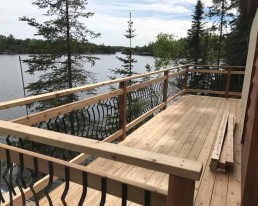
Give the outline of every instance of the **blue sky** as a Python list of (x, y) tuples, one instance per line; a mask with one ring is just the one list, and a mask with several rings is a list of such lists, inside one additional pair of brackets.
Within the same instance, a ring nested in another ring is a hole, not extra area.
[[(93, 17), (89, 18), (85, 22), (91, 30), (101, 33), (103, 37), (89, 41), (99, 44), (105, 43), (104, 44), (113, 46), (117, 45), (128, 46), (128, 41), (124, 36), (130, 11), (132, 14), (132, 18), (137, 35), (133, 40), (133, 46), (142, 46), (150, 42), (155, 41), (155, 37), (160, 33), (172, 33), (178, 37), (185, 37), (191, 25), (191, 18), (192, 12), (196, 3), (196, 0), (88, 0), (88, 4), (86, 8), (91, 12), (95, 13)], [(0, 15), (0, 34), (7, 35), (12, 34), (17, 38), (33, 38), (34, 36), (35, 30), (27, 25), (26, 23), (18, 21), (19, 17), (26, 15), (27, 16), (43, 20), (44, 18), (41, 11), (38, 10), (36, 6), (32, 5), (33, 0), (1, 0)], [(211, 4), (211, 0), (205, 0), (204, 5), (209, 7)]]

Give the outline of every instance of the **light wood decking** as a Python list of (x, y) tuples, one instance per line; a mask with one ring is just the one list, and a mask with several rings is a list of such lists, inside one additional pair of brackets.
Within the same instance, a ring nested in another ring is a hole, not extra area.
[[(159, 114), (146, 123), (127, 137), (121, 144), (128, 146), (179, 157), (198, 161), (203, 163), (204, 168), (201, 180), (196, 183), (194, 204), (206, 206), (240, 205), (240, 164), (241, 158), (239, 128), (241, 101), (236, 99), (229, 99), (214, 97), (186, 95), (180, 98), (164, 111)], [(230, 113), (236, 115), (236, 124), (234, 140), (234, 169), (228, 174), (220, 174), (209, 171), (209, 159), (223, 113)], [(108, 175), (111, 174), (164, 189), (167, 189), (168, 176), (162, 173), (149, 170), (102, 158), (98, 158), (87, 167), (104, 172)], [(69, 192), (66, 198), (67, 205), (77, 205), (81, 196), (81, 186), (71, 182)], [(85, 205), (95, 206), (99, 204), (101, 196), (100, 192), (95, 191), (88, 189)], [(60, 199), (62, 193), (64, 189), (64, 185), (62, 185), (50, 193), (53, 205), (63, 205)], [(106, 201), (106, 205), (121, 205), (121, 199), (108, 195)], [(40, 202), (40, 205), (48, 205), (47, 199), (43, 198)], [(132, 202), (127, 205), (137, 205)]]

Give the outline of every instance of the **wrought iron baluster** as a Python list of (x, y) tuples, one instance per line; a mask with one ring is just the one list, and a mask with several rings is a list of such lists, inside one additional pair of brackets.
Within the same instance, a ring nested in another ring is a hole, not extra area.
[(104, 206), (106, 201), (106, 194), (107, 190), (106, 192), (107, 188), (107, 181), (106, 177), (102, 177), (101, 180), (101, 200), (99, 205), (102, 206)]
[(92, 112), (93, 116), (92, 114), (93, 118), (93, 124), (92, 128), (91, 137), (92, 139), (96, 139), (94, 137), (94, 133), (96, 121), (95, 111), (94, 110), (95, 104), (93, 104), (91, 108)]
[(115, 124), (116, 126), (116, 121), (114, 117), (115, 116), (115, 112), (111, 102), (111, 99), (109, 99), (108, 102), (109, 106), (110, 118), (110, 124), (112, 125), (109, 125), (111, 135), (113, 132), (114, 131), (116, 131)]
[(49, 119), (46, 124), (47, 125), (47, 129), (50, 130), (52, 129), (50, 127), (51, 119)]
[(1, 191), (2, 185), (2, 180), (1, 182), (2, 178), (2, 174), (1, 176), (2, 172), (2, 162), (0, 159), (0, 206), (2, 201), (2, 203), (5, 203), (5, 200), (2, 194), (2, 189)]
[(67, 204), (65, 200), (66, 197), (69, 190), (70, 174), (70, 172), (69, 167), (65, 167), (65, 187), (61, 197), (61, 200), (64, 206), (67, 206)]
[(33, 157), (33, 171), (31, 171), (32, 179), (32, 180), (29, 186), (31, 191), (32, 191), (32, 192), (36, 206), (39, 206), (39, 201), (36, 193), (33, 187), (37, 180), (38, 176), (38, 159), (35, 157)]
[(103, 102), (100, 104), (101, 108), (101, 112), (100, 114), (101, 118), (100, 129), (100, 133), (99, 135), (100, 139), (106, 139), (104, 138), (108, 136), (103, 134), (107, 134), (106, 133), (104, 126), (104, 124), (105, 126), (104, 121), (106, 121), (105, 115), (106, 109), (105, 100), (103, 104)]
[(64, 115), (63, 116), (61, 119), (63, 123), (64, 132), (63, 130), (63, 132), (67, 134), (68, 132), (68, 130), (66, 124), (66, 119), (65, 121), (66, 117), (66, 114)]
[(5, 150), (6, 152), (6, 168), (2, 176), (3, 179), (7, 187), (9, 192), (9, 196), (10, 206), (14, 205), (13, 204), (13, 198), (12, 194), (16, 195), (16, 191), (15, 193), (14, 188), (12, 182), (12, 176), (10, 176), (12, 174), (9, 174), (9, 182), (8, 183), (7, 176), (7, 175), (10, 170), (11, 167), (12, 169), (12, 164), (10, 160), (10, 152), (9, 150)]
[(44, 193), (47, 198), (48, 201), (50, 206), (54, 206), (53, 205), (52, 201), (49, 195), (49, 192), (53, 183), (53, 164), (52, 162), (48, 162), (49, 174), (49, 179), (47, 187), (44, 189)]
[(23, 154), (19, 154), (19, 159), (20, 165), (19, 166), (20, 180), (22, 185), (25, 190), (27, 187), (26, 183), (23, 177), (24, 171), (24, 163)]
[(23, 140), (22, 138), (19, 138), (19, 142), (20, 148), (24, 149), (24, 145)]
[[(19, 153), (19, 170), (17, 174), (15, 182), (17, 185), (20, 191), (22, 199), (22, 205), (25, 206), (26, 206), (26, 202), (25, 195), (23, 191), (23, 188), (26, 188), (26, 184), (23, 178), (24, 162), (23, 158), (23, 154), (21, 153)], [(21, 181), (21, 184), (18, 182)]]
[(88, 182), (87, 181), (87, 174), (86, 172), (82, 172), (82, 181), (83, 185), (82, 183), (83, 188), (82, 193), (80, 200), (78, 204), (78, 206), (82, 206), (85, 200), (87, 193)]
[(85, 114), (84, 112), (85, 108), (84, 107), (81, 111), (82, 121), (83, 121), (82, 128), (82, 134), (81, 134), (83, 138), (84, 136), (85, 129), (86, 125)]
[(77, 122), (77, 136), (80, 136), (80, 119), (78, 115), (79, 110), (78, 109), (75, 113), (75, 117), (77, 118), (75, 118)]
[(100, 105), (100, 104), (99, 102), (96, 106), (97, 110), (96, 112), (97, 114), (96, 118), (97, 116), (97, 121), (95, 122), (96, 126), (95, 133), (95, 139), (98, 139), (99, 141), (99, 125), (101, 120), (99, 107)]
[(146, 190), (145, 189), (144, 202), (144, 206), (150, 206), (151, 204), (151, 192)]
[(41, 128), (41, 127), (43, 123), (44, 122), (39, 122), (41, 123), (38, 123), (37, 127), (40, 128)]
[(119, 102), (118, 98), (112, 98), (114, 99), (114, 103), (116, 104), (113, 104), (117, 106), (114, 106), (115, 113), (114, 117), (115, 116), (117, 117), (113, 119), (115, 119), (115, 124), (116, 122), (115, 126), (115, 130), (118, 130), (119, 128), (119, 117), (118, 106)]
[(6, 138), (6, 143), (9, 145), (11, 145), (10, 139), (10, 135), (9, 134)]
[(108, 131), (107, 125), (108, 117), (107, 119), (108, 113), (108, 107), (106, 99), (102, 104), (102, 117), (101, 132), (101, 136), (103, 140), (104, 138), (108, 137), (108, 133), (107, 129)]
[(122, 206), (126, 206), (127, 204), (127, 184), (124, 184), (123, 182), (122, 187)]
[[(59, 120), (58, 122), (59, 118), (59, 117), (58, 115), (55, 119), (54, 124), (55, 122), (56, 131), (59, 132), (60, 132), (59, 125)], [(61, 132), (62, 132), (62, 131), (61, 130)]]
[(151, 109), (150, 104), (150, 97), (148, 93), (148, 89), (147, 88), (149, 87), (146, 87), (142, 89), (142, 92), (144, 97), (142, 103), (144, 106), (144, 110), (143, 114), (147, 112)]
[(90, 119), (91, 116), (89, 111), (90, 107), (89, 105), (86, 110), (88, 118), (88, 126), (87, 130), (86, 137), (89, 137), (89, 135), (91, 124), (91, 117)]

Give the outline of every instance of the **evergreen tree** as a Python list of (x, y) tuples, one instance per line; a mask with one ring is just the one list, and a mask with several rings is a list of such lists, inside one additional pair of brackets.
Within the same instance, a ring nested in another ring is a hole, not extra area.
[[(122, 64), (122, 68), (111, 69), (112, 72), (116, 75), (122, 76), (123, 77), (130, 76), (137, 73), (133, 70), (134, 65), (133, 64), (137, 62), (132, 56), (133, 52), (132, 45), (132, 38), (133, 38), (137, 35), (133, 34), (135, 33), (135, 29), (133, 29), (133, 22), (131, 19), (131, 13), (129, 14), (128, 29), (126, 30), (126, 34), (124, 35), (128, 40), (129, 38), (129, 47), (125, 48), (123, 52), (123, 55), (124, 53), (125, 57), (117, 57), (117, 58)], [(132, 81), (128, 81), (127, 84), (128, 86), (132, 85)]]
[[(112, 69), (111, 70), (115, 75), (121, 77), (125, 77), (130, 76), (134, 74), (138, 74), (133, 70), (133, 64), (137, 62), (132, 56), (133, 52), (132, 45), (132, 38), (136, 37), (135, 33), (135, 29), (133, 29), (133, 22), (131, 18), (131, 12), (129, 15), (128, 28), (125, 35), (124, 35), (128, 40), (129, 38), (129, 47), (128, 47), (123, 50), (123, 55), (124, 53), (125, 57), (117, 57), (117, 58), (122, 64), (122, 68), (118, 68)], [(131, 122), (132, 120), (137, 118), (136, 115), (139, 111), (140, 108), (137, 99), (134, 98), (132, 94), (134, 92), (131, 92), (127, 94), (127, 122)], [(134, 83), (136, 83), (136, 81), (129, 80), (128, 82), (127, 80), (127, 86), (131, 86)], [(109, 78), (113, 79), (116, 77), (111, 77)]]
[[(93, 74), (85, 70), (83, 66), (85, 62), (90, 62), (94, 64), (95, 58), (90, 56), (81, 55), (79, 51), (88, 41), (86, 37), (96, 38), (100, 35), (88, 29), (84, 23), (79, 21), (83, 18), (90, 18), (94, 13), (84, 11), (86, 10), (87, 0), (35, 0), (34, 5), (38, 6), (39, 9), (46, 11), (44, 15), (49, 19), (41, 23), (35, 19), (24, 16), (19, 20), (26, 22), (37, 30), (36, 35), (43, 37), (47, 42), (45, 46), (49, 54), (38, 54), (25, 61), (29, 68), (27, 72), (32, 75), (38, 72), (39, 76), (38, 82), (30, 83), (27, 88), (30, 94), (34, 95), (51, 92), (83, 85), (93, 80), (94, 78)], [(69, 159), (76, 154), (73, 152), (39, 144), (28, 142), (25, 144), (32, 150), (41, 151), (50, 155), (56, 156), (60, 158)], [(65, 121), (65, 128), (61, 128), (60, 126), (56, 126), (57, 122), (47, 126), (53, 130), (66, 133), (76, 134), (76, 127), (75, 112), (71, 112), (60, 117)], [(35, 110), (44, 110), (51, 107), (72, 102), (79, 99), (79, 95), (72, 94), (65, 97), (57, 98), (34, 105)]]
[(201, 42), (202, 44), (202, 39), (204, 40), (203, 35), (204, 37), (204, 27), (202, 22), (204, 13), (203, 9), (203, 5), (201, 1), (202, 0), (197, 0), (197, 4), (196, 4), (194, 13), (192, 16), (193, 18), (192, 22), (191, 29), (188, 30), (188, 42), (189, 58), (192, 63), (197, 64), (201, 62), (204, 63), (203, 61), (204, 55), (203, 53), (206, 49), (202, 47)]
[(211, 30), (215, 32), (218, 32), (219, 36), (218, 45), (217, 60), (217, 64), (220, 65), (222, 56), (223, 56), (223, 52), (224, 36), (226, 32), (227, 26), (228, 28), (229, 18), (233, 18), (233, 14), (229, 11), (236, 5), (234, 4), (229, 4), (231, 3), (227, 0), (213, 0), (212, 2), (213, 4), (210, 8), (209, 6), (209, 11), (208, 15), (209, 17), (214, 19), (214, 21)]
[[(25, 16), (19, 19), (26, 22), (37, 30), (36, 36), (41, 36), (48, 41), (46, 47), (48, 54), (38, 54), (25, 61), (28, 65), (29, 69), (26, 71), (33, 76), (37, 71), (40, 75), (38, 81), (33, 83), (30, 83), (27, 88), (31, 95), (35, 95), (74, 87), (85, 84), (93, 80), (94, 78), (93, 74), (85, 70), (83, 66), (85, 62), (90, 62), (94, 64), (95, 57), (81, 55), (79, 52), (82, 46), (88, 42), (85, 36), (89, 36), (94, 39), (100, 35), (88, 29), (85, 24), (80, 22), (81, 18), (88, 18), (94, 15), (90, 12), (85, 12), (86, 8), (87, 0), (37, 0), (32, 4), (37, 5), (39, 9), (46, 10), (45, 14), (49, 19), (42, 23), (38, 22), (36, 19)], [(74, 101), (79, 96), (71, 95), (65, 98), (56, 99), (52, 101), (46, 101), (38, 106), (37, 109), (45, 109), (49, 107)]]
[(245, 18), (240, 14), (230, 22), (231, 30), (226, 36), (225, 43), (225, 47), (227, 48), (225, 51), (225, 62), (229, 65), (236, 65), (238, 66), (247, 64), (246, 63), (246, 61), (248, 49), (249, 36), (251, 27), (252, 19)]
[[(226, 35), (225, 42), (225, 46), (226, 48), (224, 58), (227, 65), (241, 66), (245, 66), (247, 57), (248, 49), (249, 37), (252, 21), (252, 19), (248, 19), (243, 17), (242, 14), (240, 14), (230, 22), (231, 29), (230, 33)], [(241, 92), (244, 76), (242, 75), (232, 75), (230, 84), (231, 83), (230, 87), (232, 91)]]

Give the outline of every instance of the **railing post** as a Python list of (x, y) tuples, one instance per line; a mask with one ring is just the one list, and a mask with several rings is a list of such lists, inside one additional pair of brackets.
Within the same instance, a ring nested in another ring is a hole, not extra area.
[(118, 139), (121, 141), (125, 139), (126, 135), (126, 95), (127, 91), (126, 86), (126, 81), (121, 81), (123, 82), (119, 82), (119, 88), (123, 90), (123, 95), (122, 93), (119, 97), (119, 129), (122, 129), (123, 133), (121, 137)]
[(163, 83), (163, 103), (166, 103), (164, 107), (161, 109), (165, 110), (167, 107), (168, 92), (168, 76), (169, 72), (168, 70), (164, 72), (164, 75), (166, 78)]
[(194, 197), (195, 181), (191, 179), (188, 179), (176, 176), (170, 174), (169, 177), (168, 193), (167, 200), (167, 206), (193, 206)]
[(227, 77), (226, 86), (225, 97), (228, 98), (229, 94), (230, 87), (231, 75), (231, 68), (228, 69)]
[(184, 88), (186, 91), (184, 92), (187, 92), (188, 88), (188, 76), (189, 70), (189, 66), (186, 66), (185, 72), (186, 71), (185, 75), (184, 84)]

